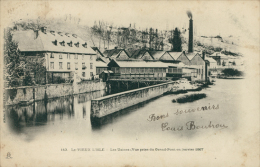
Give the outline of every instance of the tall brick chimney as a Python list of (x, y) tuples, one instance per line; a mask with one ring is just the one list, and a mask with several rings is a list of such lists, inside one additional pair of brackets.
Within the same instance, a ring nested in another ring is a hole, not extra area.
[(189, 21), (189, 37), (188, 50), (189, 54), (191, 52), (193, 52), (193, 23), (192, 16)]

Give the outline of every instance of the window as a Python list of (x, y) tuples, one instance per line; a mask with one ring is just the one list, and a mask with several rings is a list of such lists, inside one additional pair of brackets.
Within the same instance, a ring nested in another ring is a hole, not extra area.
[(85, 77), (85, 72), (82, 72), (82, 77)]
[(78, 62), (75, 62), (75, 70), (78, 70)]
[(163, 72), (166, 73), (166, 68), (163, 68)]
[(70, 70), (70, 62), (68, 62), (67, 65), (67, 69)]
[(90, 76), (92, 77), (93, 76), (93, 72), (90, 72)]
[(124, 73), (129, 74), (130, 72), (130, 68), (126, 68), (126, 72)]
[(54, 53), (51, 53), (50, 58), (54, 58)]
[(54, 62), (50, 62), (50, 69), (54, 69)]
[(67, 57), (67, 59), (70, 59), (70, 54), (68, 52)]
[(74, 59), (78, 59), (78, 55), (76, 54), (74, 54)]
[(139, 73), (139, 68), (136, 68), (136, 73)]
[(134, 74), (136, 73), (136, 68), (131, 68), (131, 73)]
[(60, 54), (59, 57), (59, 59), (62, 59), (62, 54)]
[(82, 69), (86, 69), (85, 63), (83, 61), (82, 65)]
[(90, 63), (90, 69), (93, 69), (93, 63)]
[(120, 71), (121, 69), (121, 73), (125, 73), (125, 68), (121, 68)]
[(59, 62), (59, 69), (62, 69), (62, 62)]
[(94, 59), (93, 58), (91, 54), (90, 56), (90, 60)]

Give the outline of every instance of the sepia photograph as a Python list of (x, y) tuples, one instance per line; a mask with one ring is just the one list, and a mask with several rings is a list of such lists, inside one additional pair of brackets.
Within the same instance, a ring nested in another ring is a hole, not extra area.
[(7, 167), (168, 167), (259, 167), (260, 134), (259, 123), (259, 105), (260, 9), (260, 1), (84, 1), (14, 1), (2, 0), (1, 5), (1, 98), (0, 167)]

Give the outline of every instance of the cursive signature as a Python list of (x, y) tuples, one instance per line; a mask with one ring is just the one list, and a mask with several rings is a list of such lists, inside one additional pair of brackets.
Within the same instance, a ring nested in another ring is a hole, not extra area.
[(199, 125), (194, 122), (196, 121), (191, 121), (187, 122), (184, 126), (172, 127), (168, 126), (168, 122), (162, 123), (161, 125), (162, 131), (180, 131), (184, 130), (184, 128), (186, 125), (186, 130), (192, 130), (201, 129), (205, 129), (214, 128), (214, 129), (218, 128), (225, 129), (223, 128), (227, 128), (229, 127), (224, 124), (218, 124), (220, 123), (214, 124), (210, 121), (208, 125)]

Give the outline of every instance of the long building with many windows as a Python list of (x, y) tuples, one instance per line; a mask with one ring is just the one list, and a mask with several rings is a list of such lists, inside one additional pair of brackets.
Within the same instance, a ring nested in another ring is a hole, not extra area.
[(46, 83), (57, 83), (61, 81), (69, 81), (74, 78), (83, 79), (91, 79), (96, 73), (96, 69), (95, 65), (96, 61), (96, 52), (83, 40), (75, 34), (64, 33), (60, 32), (56, 33), (55, 31), (47, 31), (47, 27), (43, 27), (39, 30), (17, 31), (13, 33), (13, 39), (18, 43), (18, 47), (21, 53), (26, 57), (27, 61), (35, 61), (38, 59), (44, 59), (44, 65), (46, 68)]

